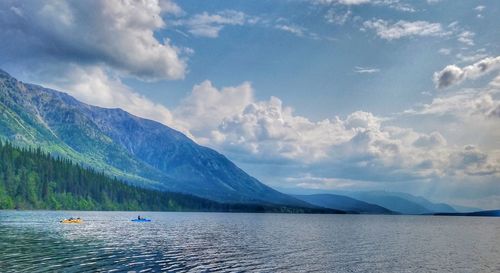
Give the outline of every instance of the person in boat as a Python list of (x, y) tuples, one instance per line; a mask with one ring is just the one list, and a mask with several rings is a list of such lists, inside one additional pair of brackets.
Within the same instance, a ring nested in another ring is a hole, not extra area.
[(142, 219), (140, 215), (138, 215), (137, 220), (142, 220), (143, 218)]

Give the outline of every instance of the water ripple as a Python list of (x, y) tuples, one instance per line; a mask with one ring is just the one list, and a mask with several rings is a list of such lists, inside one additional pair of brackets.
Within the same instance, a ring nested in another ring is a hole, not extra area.
[[(213, 213), (139, 213), (155, 220), (150, 223), (133, 223), (128, 220), (135, 217), (138, 213), (122, 212), (26, 212), (0, 211), (0, 267), (3, 272), (174, 272), (491, 272), (500, 271), (500, 220), (493, 218), (383, 216), (340, 215), (233, 214)], [(84, 225), (62, 225), (57, 220), (71, 216), (84, 218)]]

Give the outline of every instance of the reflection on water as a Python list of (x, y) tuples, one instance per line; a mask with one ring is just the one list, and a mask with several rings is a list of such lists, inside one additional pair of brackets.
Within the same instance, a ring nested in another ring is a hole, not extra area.
[[(319, 215), (196, 213), (139, 213), (154, 220), (150, 223), (134, 223), (129, 220), (136, 217), (138, 213), (124, 212), (28, 212), (0, 211), (0, 267), (2, 272), (44, 272), (48, 271), (71, 272), (248, 272), (500, 272), (500, 218), (403, 216)], [(84, 218), (84, 224), (59, 224), (58, 220), (72, 216)]]

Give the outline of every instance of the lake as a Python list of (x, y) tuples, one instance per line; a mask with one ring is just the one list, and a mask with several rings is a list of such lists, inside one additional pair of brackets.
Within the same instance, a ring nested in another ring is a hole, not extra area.
[[(262, 214), (240, 213), (115, 212), (26, 211), (0, 211), (0, 272), (7, 272), (124, 272), (331, 272), (500, 272), (500, 218), (466, 217), (351, 215)], [(84, 224), (60, 224), (58, 220), (69, 217), (83, 217)], [(134, 223), (129, 220), (139, 215), (153, 219), (151, 223)]]

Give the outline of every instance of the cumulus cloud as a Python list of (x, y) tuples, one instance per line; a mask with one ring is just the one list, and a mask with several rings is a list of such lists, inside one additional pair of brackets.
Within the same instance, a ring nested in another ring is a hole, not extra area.
[(250, 83), (246, 82), (236, 87), (227, 87), (220, 90), (213, 86), (210, 81), (205, 81), (200, 84), (194, 86), (190, 95), (183, 99), (181, 103), (175, 108), (174, 112), (177, 123), (189, 128), (195, 135), (199, 136), (199, 141), (205, 139), (221, 124), (225, 117), (229, 117), (241, 112), (248, 105), (253, 101), (253, 92)]
[(500, 101), (494, 98), (494, 94), (489, 90), (478, 92), (475, 90), (471, 90), (467, 91), (463, 91), (444, 96), (434, 98), (431, 102), (410, 110), (405, 113), (415, 115), (454, 116), (462, 120), (467, 117), (478, 116), (487, 117), (491, 115), (496, 109), (500, 105)]
[[(405, 112), (412, 120), (413, 124), (427, 123), (430, 128), (435, 128), (439, 126), (440, 134), (451, 140), (446, 142), (469, 148), (454, 148), (448, 154), (449, 167), (448, 174), (453, 175), (481, 175), (498, 174), (500, 163), (500, 151), (498, 147), (498, 139), (500, 139), (500, 89), (496, 78), (485, 87), (464, 89), (449, 93), (445, 93), (433, 98), (431, 102), (416, 107)], [(427, 143), (429, 139), (424, 138), (414, 143), (418, 145)], [(468, 167), (463, 166), (466, 162), (470, 163)], [(472, 159), (478, 162), (472, 164)], [(432, 142), (439, 141), (438, 137)]]
[[(239, 162), (253, 164), (266, 162), (274, 164), (299, 165), (314, 177), (329, 177), (354, 180), (375, 181), (423, 179), (448, 175), (485, 175), (497, 172), (494, 161), (488, 159), (483, 162), (463, 161), (456, 159), (460, 157), (462, 150), (448, 144), (444, 136), (438, 132), (422, 133), (411, 129), (385, 125), (386, 119), (363, 111), (355, 111), (344, 118), (338, 117), (316, 121), (295, 114), (292, 108), (285, 106), (279, 98), (273, 97), (264, 101), (255, 100), (251, 84), (245, 83), (236, 87), (226, 87), (219, 90), (208, 81), (194, 87), (192, 92), (173, 113), (176, 120), (183, 120), (183, 125), (188, 128), (196, 140), (224, 152)], [(465, 168), (456, 162), (467, 164), (468, 172), (460, 172), (455, 168)]]
[(450, 164), (453, 166), (452, 170), (459, 173), (463, 173), (469, 175), (488, 175), (495, 174), (500, 172), (500, 168), (498, 160), (491, 160), (487, 154), (479, 150), (476, 146), (472, 145), (467, 145), (463, 147), (463, 150), (456, 152), (450, 155)]
[(443, 88), (458, 84), (468, 79), (475, 79), (480, 77), (492, 71), (500, 69), (500, 56), (495, 57), (489, 57), (475, 63), (471, 65), (466, 66), (462, 68), (455, 65), (448, 65), (442, 70), (434, 73), (433, 78), (436, 88), (440, 89)]
[(438, 132), (433, 132), (428, 135), (422, 135), (417, 138), (413, 143), (414, 146), (419, 147), (426, 147), (430, 148), (442, 146), (447, 144), (447, 143), (444, 137)]
[[(23, 56), (27, 58), (47, 58), (51, 61), (81, 63), (97, 65), (103, 64), (126, 74), (145, 79), (178, 79), (183, 78), (186, 72), (186, 63), (180, 54), (180, 50), (171, 44), (169, 40), (159, 41), (154, 35), (155, 31), (165, 28), (166, 24), (162, 17), (163, 13), (180, 13), (180, 8), (173, 3), (154, 1), (145, 2), (141, 1), (95, 1), (32, 1), (28, 3), (13, 1), (1, 1), (0, 6), (2, 13), (0, 20), (0, 42), (4, 55), (11, 54), (19, 58)], [(1, 56), (5, 59), (10, 56)]]
[(220, 31), (226, 26), (231, 25), (235, 26), (239, 26), (247, 24), (255, 24), (258, 20), (258, 18), (249, 16), (244, 13), (240, 11), (230, 10), (223, 11), (212, 14), (205, 12), (198, 14), (194, 15), (187, 19), (178, 20), (173, 23), (178, 26), (183, 26), (187, 28), (188, 32), (196, 36), (203, 37), (211, 38), (215, 38), (219, 36)]
[(337, 120), (325, 120), (318, 122), (312, 122), (306, 118), (298, 116), (294, 116), (291, 108), (283, 106), (280, 99), (273, 97), (268, 101), (254, 102), (248, 105), (242, 112), (230, 117), (226, 118), (217, 130), (223, 136), (221, 145), (235, 151), (252, 154), (253, 160), (280, 159), (295, 160), (299, 159), (309, 162), (327, 157), (328, 151), (328, 144), (347, 136), (342, 128), (342, 124)]
[(444, 36), (448, 34), (439, 23), (432, 23), (425, 21), (413, 21), (413, 22), (401, 20), (395, 23), (391, 23), (391, 22), (380, 19), (370, 20), (364, 22), (363, 25), (364, 28), (374, 30), (379, 37), (386, 40), (393, 40), (402, 38), (406, 37), (421, 36)]

